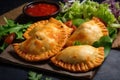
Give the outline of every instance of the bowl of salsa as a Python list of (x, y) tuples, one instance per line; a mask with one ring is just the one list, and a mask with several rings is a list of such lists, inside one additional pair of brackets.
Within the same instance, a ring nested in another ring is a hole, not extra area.
[(60, 7), (58, 3), (58, 2), (53, 1), (49, 0), (51, 1), (44, 0), (46, 1), (33, 1), (26, 4), (23, 8), (23, 12), (27, 18), (29, 18), (36, 21), (36, 20), (49, 19), (51, 17), (55, 17), (60, 11)]

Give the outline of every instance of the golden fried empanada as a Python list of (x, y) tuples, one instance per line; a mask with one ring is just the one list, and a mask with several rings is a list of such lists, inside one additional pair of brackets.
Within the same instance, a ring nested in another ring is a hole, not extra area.
[(85, 22), (79, 26), (75, 32), (71, 35), (66, 44), (66, 46), (70, 46), (74, 44), (75, 41), (78, 41), (82, 44), (86, 44), (91, 45), (96, 41), (97, 41), (103, 36), (104, 36), (108, 35), (108, 31), (104, 24), (97, 18), (94, 17), (92, 20)]
[(51, 58), (51, 60), (55, 65), (65, 69), (72, 72), (85, 72), (90, 70), (101, 65), (104, 60), (104, 48), (102, 47), (96, 48), (89, 45), (81, 45), (77, 46), (70, 46), (64, 49), (58, 54), (55, 56)]
[[(28, 61), (39, 61), (48, 59), (59, 52), (62, 49), (66, 42), (70, 33), (71, 33), (72, 29), (68, 28), (66, 27), (68, 26), (63, 25), (65, 26), (61, 25), (60, 26), (58, 25), (59, 26), (55, 25), (59, 23), (54, 24), (56, 23), (50, 22), (51, 20), (49, 21), (45, 21), (45, 22), (43, 21), (39, 23), (39, 22), (33, 24), (37, 26), (33, 28), (30, 28), (26, 31), (25, 36), (27, 38), (24, 42), (20, 43), (17, 43), (12, 46), (14, 46), (14, 50), (15, 50), (17, 54), (23, 58)], [(44, 23), (41, 25), (39, 24)], [(47, 24), (45, 23), (48, 22)], [(52, 17), (51, 19), (53, 19)], [(38, 27), (37, 25), (38, 23)]]

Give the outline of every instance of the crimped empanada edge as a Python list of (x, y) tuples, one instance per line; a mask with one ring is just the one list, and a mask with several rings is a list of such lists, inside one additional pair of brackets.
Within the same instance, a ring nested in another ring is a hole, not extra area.
[[(93, 69), (94, 68), (95, 68), (101, 65), (104, 60), (104, 48), (103, 47), (99, 47), (98, 50), (98, 56), (96, 53), (96, 56), (94, 60), (93, 61), (89, 61), (85, 63), (84, 62), (79, 64), (74, 64), (66, 63), (62, 61), (57, 60), (56, 57), (57, 56), (55, 56), (51, 58), (51, 62), (55, 65), (64, 69), (72, 72), (86, 72)], [(60, 53), (59, 52), (59, 54), (60, 54)]]

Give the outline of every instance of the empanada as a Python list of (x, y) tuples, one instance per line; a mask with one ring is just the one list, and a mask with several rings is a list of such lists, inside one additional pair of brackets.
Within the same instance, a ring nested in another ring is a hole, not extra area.
[(108, 31), (104, 24), (97, 18), (94, 17), (92, 20), (85, 22), (79, 26), (75, 32), (71, 35), (66, 44), (66, 46), (70, 46), (74, 44), (75, 41), (78, 41), (82, 44), (86, 44), (91, 45), (96, 41), (97, 41), (103, 36), (104, 36), (108, 35)]
[(104, 48), (102, 47), (96, 48), (92, 46), (88, 45), (80, 45), (78, 46), (70, 46), (64, 49), (58, 54), (55, 56), (51, 58), (52, 63), (56, 64), (55, 65), (60, 67), (66, 70), (73, 72), (85, 72), (90, 70), (101, 65), (104, 60)]
[[(25, 60), (30, 61), (39, 61), (46, 60), (58, 53), (63, 47), (65, 44), (68, 38), (68, 37), (72, 31), (72, 29), (70, 28), (66, 28), (68, 27), (64, 25), (65, 24), (59, 23), (62, 24), (62, 25), (58, 26), (55, 24), (59, 24), (58, 23), (54, 24), (56, 23), (51, 22), (51, 20), (49, 21), (44, 21), (46, 22), (43, 21), (39, 23), (40, 22), (34, 23), (36, 26), (34, 28), (30, 28), (26, 31), (25, 36), (27, 38), (24, 42), (13, 44), (14, 49), (18, 55), (25, 59)], [(41, 25), (39, 24), (44, 23)], [(45, 23), (48, 22), (47, 24)], [(38, 26), (36, 25), (38, 24)]]

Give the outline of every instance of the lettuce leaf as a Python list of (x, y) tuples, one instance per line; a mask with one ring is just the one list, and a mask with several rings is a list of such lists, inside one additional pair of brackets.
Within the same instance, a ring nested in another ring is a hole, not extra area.
[(102, 37), (101, 37), (99, 41), (94, 42), (93, 45), (95, 47), (104, 47), (105, 55), (105, 57), (107, 57), (111, 49), (112, 43), (112, 41), (110, 37), (108, 36), (104, 36)]
[(9, 20), (11, 19), (7, 20), (5, 17), (4, 19), (6, 23), (5, 25), (1, 25), (0, 28), (0, 41), (3, 37), (4, 36), (5, 36), (11, 33), (16, 33), (16, 39), (24, 39), (22, 35), (29, 26), (31, 23), (21, 24), (17, 23), (16, 24), (14, 20)]
[[(116, 20), (115, 16), (113, 15), (109, 8), (109, 5), (107, 4), (100, 4), (91, 0), (83, 0), (81, 3), (79, 0), (75, 0), (75, 1), (74, 3), (70, 5), (70, 3), (66, 10), (61, 10), (64, 12), (59, 13), (59, 15), (55, 18), (64, 22), (65, 22), (69, 20), (77, 19), (81, 19), (88, 20), (92, 18), (94, 16), (102, 19), (106, 24), (110, 24), (115, 22)], [(66, 9), (63, 7), (66, 7), (66, 4), (62, 4), (62, 9)], [(68, 3), (67, 4), (68, 6)]]

